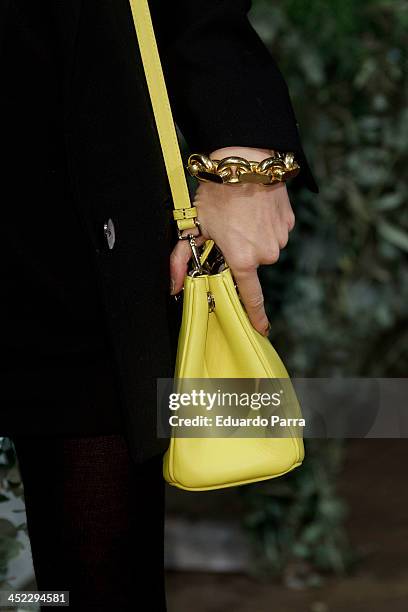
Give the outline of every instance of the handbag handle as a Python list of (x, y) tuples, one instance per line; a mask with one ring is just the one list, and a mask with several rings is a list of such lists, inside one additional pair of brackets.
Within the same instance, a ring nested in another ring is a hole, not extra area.
[(163, 72), (147, 0), (129, 0), (143, 65), (160, 142), (172, 196), (174, 209), (173, 214), (180, 232), (185, 229), (191, 229), (196, 227), (195, 221), (197, 214), (197, 208), (191, 205), (184, 169)]

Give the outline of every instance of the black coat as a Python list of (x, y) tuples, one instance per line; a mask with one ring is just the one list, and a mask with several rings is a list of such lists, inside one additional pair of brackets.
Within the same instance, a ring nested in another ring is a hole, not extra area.
[[(129, 6), (127, 0), (0, 0), (1, 34), (1, 91), (2, 149), (7, 158), (2, 167), (2, 190), (5, 195), (3, 218), (3, 285), (7, 307), (5, 339), (14, 372), (14, 389), (20, 386), (19, 373), (35, 362), (37, 354), (47, 355), (50, 363), (61, 352), (75, 356), (75, 350), (97, 347), (104, 337), (115, 368), (118, 393), (134, 458), (140, 460), (163, 450), (169, 441), (156, 438), (156, 377), (172, 376), (178, 318), (169, 294), (168, 256), (175, 240), (171, 198)], [(302, 170), (295, 180), (317, 193), (318, 189), (303, 152), (286, 83), (270, 54), (248, 21), (249, 0), (216, 0), (205, 2), (151, 0), (150, 4), (174, 117), (191, 150), (207, 152), (226, 146), (238, 145), (296, 151)], [(108, 224), (114, 226), (115, 242), (110, 249), (104, 229)]]

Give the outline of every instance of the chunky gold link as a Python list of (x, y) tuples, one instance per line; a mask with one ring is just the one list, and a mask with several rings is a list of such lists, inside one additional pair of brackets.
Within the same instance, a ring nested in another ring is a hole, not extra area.
[(282, 152), (274, 151), (272, 156), (260, 161), (250, 161), (244, 158), (237, 156), (232, 156), (226, 157), (220, 160), (212, 159), (207, 155), (199, 153), (194, 153), (190, 155), (186, 166), (191, 176), (196, 178), (201, 181), (209, 181), (228, 184), (245, 183), (257, 183), (265, 185), (270, 185), (285, 181), (296, 176), (300, 170), (300, 166), (296, 161), (292, 152)]

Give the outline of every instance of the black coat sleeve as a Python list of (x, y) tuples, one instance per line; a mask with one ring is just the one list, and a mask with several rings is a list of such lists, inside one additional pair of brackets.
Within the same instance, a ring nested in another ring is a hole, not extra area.
[(175, 2), (164, 2), (160, 0), (150, 0), (151, 12), (168, 91), (175, 121), (183, 134), (191, 151), (198, 152), (209, 152), (226, 146), (243, 146), (295, 152), (302, 170), (293, 181), (304, 185), (312, 191), (318, 193), (318, 187), (305, 156), (301, 142), (297, 123), (286, 82), (274, 59), (250, 23), (247, 14), (251, 7), (251, 0), (212, 0), (204, 3), (192, 0), (179, 0)]

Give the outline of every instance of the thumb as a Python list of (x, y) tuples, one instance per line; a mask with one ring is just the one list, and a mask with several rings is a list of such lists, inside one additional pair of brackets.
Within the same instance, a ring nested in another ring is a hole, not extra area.
[[(179, 293), (183, 286), (185, 277), (188, 271), (188, 263), (192, 255), (191, 247), (188, 240), (179, 240), (173, 249), (170, 256), (170, 294), (173, 295)], [(196, 238), (196, 245), (199, 246), (205, 241), (204, 237), (200, 236)]]

